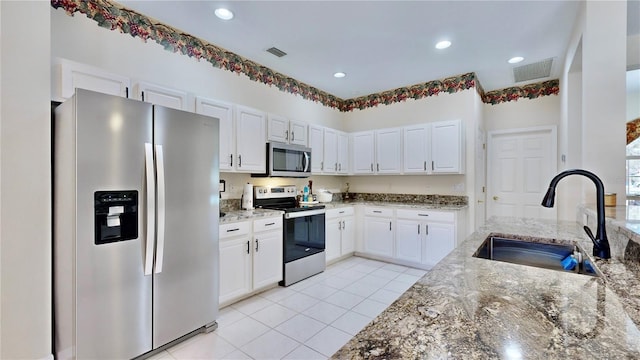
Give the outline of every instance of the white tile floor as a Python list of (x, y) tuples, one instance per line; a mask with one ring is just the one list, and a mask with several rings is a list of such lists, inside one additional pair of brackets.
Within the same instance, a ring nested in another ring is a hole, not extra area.
[(153, 360), (164, 359), (327, 359), (395, 300), (426, 272), (421, 270), (357, 257), (352, 257), (328, 267), (326, 271), (288, 287), (280, 287), (272, 289), (222, 309), (218, 320), (219, 328), (211, 333), (198, 335), (154, 356)]

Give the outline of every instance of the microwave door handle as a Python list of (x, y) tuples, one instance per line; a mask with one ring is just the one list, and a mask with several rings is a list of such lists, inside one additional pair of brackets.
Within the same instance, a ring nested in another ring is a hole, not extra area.
[(303, 168), (304, 166), (303, 172), (308, 172), (309, 170), (309, 162), (310, 164), (309, 153), (305, 151), (303, 153), (304, 157), (303, 158)]

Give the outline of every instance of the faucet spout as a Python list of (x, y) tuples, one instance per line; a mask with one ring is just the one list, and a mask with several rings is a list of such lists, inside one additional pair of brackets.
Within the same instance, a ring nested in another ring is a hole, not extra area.
[(604, 186), (600, 178), (591, 172), (581, 169), (574, 169), (561, 172), (552, 179), (550, 183), (549, 188), (542, 201), (542, 206), (550, 208), (554, 206), (555, 196), (555, 190), (559, 181), (565, 177), (571, 175), (582, 175), (592, 180), (596, 186), (597, 210), (597, 224), (596, 235), (594, 236), (589, 228), (585, 226), (585, 230), (594, 244), (593, 253), (594, 256), (606, 259), (610, 258), (610, 248), (606, 232), (605, 220), (604, 197)]

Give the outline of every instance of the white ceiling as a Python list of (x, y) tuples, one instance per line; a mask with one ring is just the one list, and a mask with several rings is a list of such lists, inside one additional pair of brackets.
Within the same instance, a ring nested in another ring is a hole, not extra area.
[[(486, 91), (524, 84), (514, 82), (512, 68), (552, 58), (554, 63), (550, 77), (529, 81), (536, 82), (558, 78), (570, 35), (580, 4), (575, 0), (533, 1), (285, 1), (164, 1), (136, 0), (119, 3), (302, 82), (344, 99), (356, 97), (474, 71)], [(227, 22), (217, 19), (212, 12), (219, 6), (225, 6), (235, 12), (235, 18)], [(433, 45), (443, 39), (449, 39), (453, 44), (447, 50), (436, 50)], [(628, 23), (629, 33), (640, 33), (640, 26), (637, 17)], [(279, 58), (265, 51), (273, 45), (289, 55)], [(526, 60), (516, 65), (507, 64), (507, 60), (514, 56), (523, 56)], [(631, 0), (628, 9), (640, 11), (640, 1)], [(338, 70), (347, 73), (347, 77), (338, 80), (331, 75)]]

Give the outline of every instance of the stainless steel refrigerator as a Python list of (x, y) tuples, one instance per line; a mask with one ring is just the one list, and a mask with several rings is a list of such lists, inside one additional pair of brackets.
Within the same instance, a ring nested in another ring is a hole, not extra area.
[(78, 89), (73, 97), (55, 110), (54, 135), (54, 343), (57, 359), (128, 359), (147, 353), (186, 335), (215, 329), (218, 312), (218, 279), (219, 163), (218, 156), (219, 126), (218, 119), (114, 96)]

